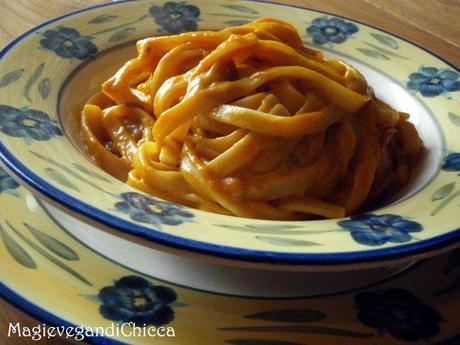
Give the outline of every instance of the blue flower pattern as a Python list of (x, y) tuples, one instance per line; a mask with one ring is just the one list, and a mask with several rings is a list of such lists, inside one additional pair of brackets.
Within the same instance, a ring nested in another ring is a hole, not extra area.
[(18, 188), (20, 185), (11, 177), (1, 168), (0, 169), (0, 193), (4, 192), (5, 191), (10, 191)]
[(0, 105), (0, 131), (4, 134), (15, 137), (22, 137), (41, 141), (48, 140), (54, 136), (59, 136), (63, 135), (61, 129), (57, 126), (57, 122), (50, 119), (49, 115), (41, 111), (33, 109), (28, 109), (24, 108), (20, 109), (5, 105)]
[(440, 69), (433, 67), (427, 67), (423, 66), (419, 68), (417, 72), (409, 75), (409, 81), (407, 82), (407, 86), (410, 90), (419, 91), (423, 97), (434, 97), (446, 93), (460, 90), (460, 79), (459, 81), (460, 74), (450, 69)]
[(359, 310), (358, 317), (361, 323), (369, 327), (377, 328), (380, 334), (388, 331), (395, 338), (405, 341), (413, 341), (424, 340), (439, 333), (439, 324), (442, 320), (438, 311), (424, 303), (412, 293), (406, 290), (395, 288), (384, 291), (374, 292), (366, 291), (358, 293), (354, 298), (354, 301)]
[(397, 243), (409, 242), (412, 238), (410, 233), (415, 232), (419, 232), (423, 230), (422, 225), (414, 221), (408, 220), (400, 216), (391, 214), (378, 215), (370, 214), (353, 215), (349, 220), (338, 221), (338, 225), (345, 229), (350, 231), (353, 239), (360, 244), (371, 246), (377, 246), (382, 245), (388, 242)]
[(61, 27), (54, 30), (48, 30), (43, 33), (44, 38), (40, 40), (41, 47), (45, 49), (53, 52), (60, 57), (67, 59), (78, 58), (76, 59), (85, 60), (94, 57), (98, 52), (97, 46), (92, 42), (90, 37), (82, 36), (78, 30), (68, 27)]
[(345, 21), (345, 20), (337, 18), (332, 18), (320, 17), (322, 18), (317, 18), (312, 21), (310, 26), (306, 30), (308, 34), (312, 37), (314, 43), (322, 45), (329, 42), (336, 43), (342, 43), (346, 41), (348, 37), (355, 33), (359, 30), (357, 26), (354, 23)]
[(193, 5), (188, 5), (183, 2), (166, 2), (162, 7), (154, 5), (150, 7), (149, 12), (157, 24), (161, 26), (165, 31), (171, 34), (175, 34), (186, 31), (195, 31), (198, 26), (197, 22), (200, 12), (199, 8)]
[(134, 192), (127, 192), (120, 195), (123, 201), (115, 204), (115, 208), (119, 211), (129, 214), (130, 218), (136, 221), (146, 223), (158, 225), (162, 224), (173, 225), (178, 225), (193, 217), (193, 213), (186, 211), (183, 206), (160, 200)]
[[(460, 157), (460, 152), (455, 152), (453, 153), (449, 153), (445, 159), (445, 160), (441, 168), (441, 169), (445, 171), (449, 171), (460, 172)], [(459, 177), (460, 175), (460, 173), (459, 172)]]
[(173, 289), (163, 286), (156, 286), (142, 277), (133, 275), (131, 276), (126, 276), (114, 282), (114, 285), (102, 288), (98, 293), (98, 297), (102, 303), (99, 309), (101, 315), (107, 319), (126, 323), (130, 322), (134, 323), (138, 326), (144, 326), (148, 325), (161, 326), (170, 323), (174, 318), (174, 312), (170, 305), (173, 302), (177, 299), (177, 295)]

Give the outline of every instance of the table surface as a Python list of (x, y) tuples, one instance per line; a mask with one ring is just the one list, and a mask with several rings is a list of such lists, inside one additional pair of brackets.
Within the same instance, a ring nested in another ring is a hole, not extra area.
[[(330, 0), (326, 1), (318, 0), (286, 0), (282, 2), (325, 11), (367, 23), (407, 39), (437, 54), (460, 69), (460, 25), (458, 21), (460, 14), (460, 0), (454, 0)], [(48, 19), (74, 10), (104, 2), (100, 0), (1, 0), (0, 5), (0, 46), (4, 45), (19, 34)], [(4, 301), (0, 299), (0, 343), (7, 343), (6, 339), (1, 337), (6, 333), (8, 322), (14, 323), (19, 322), (25, 326), (34, 327), (32, 326), (42, 323)], [(55, 339), (41, 341), (40, 344), (65, 344), (64, 340)], [(28, 339), (15, 338), (15, 344), (21, 345), (31, 343)]]

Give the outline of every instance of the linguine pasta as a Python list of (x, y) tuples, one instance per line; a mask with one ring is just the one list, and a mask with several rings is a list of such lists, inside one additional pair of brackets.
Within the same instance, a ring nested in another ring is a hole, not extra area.
[(407, 184), (413, 164), (420, 158), (423, 146), (414, 126), (407, 120), (409, 115), (395, 110), (375, 97), (361, 73), (341, 60), (324, 58), (320, 51), (304, 47), (296, 29), (288, 23), (270, 18), (262, 18), (245, 25), (214, 31), (193, 32), (170, 36), (146, 38), (137, 43), (138, 56), (128, 62), (111, 78), (102, 85), (102, 91), (91, 98), (83, 108), (81, 122), (81, 134), (88, 151), (100, 166), (114, 176), (141, 190), (167, 200), (203, 210), (242, 217), (286, 220), (342, 217), (386, 199)]

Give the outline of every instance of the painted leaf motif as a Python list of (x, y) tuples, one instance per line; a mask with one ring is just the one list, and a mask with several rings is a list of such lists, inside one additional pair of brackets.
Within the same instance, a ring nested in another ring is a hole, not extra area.
[(30, 102), (32, 102), (30, 94), (30, 91), (32, 87), (42, 73), (45, 67), (45, 63), (41, 63), (40, 66), (39, 64), (26, 83), (25, 87), (24, 85), (23, 96)]
[(178, 308), (180, 308), (184, 307), (189, 306), (189, 304), (179, 301), (178, 302), (177, 300), (170, 304), (170, 305), (173, 309)]
[(386, 35), (385, 35), (378, 33), (371, 33), (370, 35), (375, 39), (386, 46), (390, 47), (394, 49), (398, 49), (399, 47), (399, 46), (396, 40)]
[(125, 28), (116, 32), (112, 35), (110, 37), (108, 40), (110, 42), (115, 42), (120, 41), (128, 37), (133, 33), (134, 33), (136, 29), (133, 27), (127, 27), (129, 28)]
[(282, 310), (274, 310), (262, 312), (257, 313), (244, 316), (245, 318), (252, 319), (272, 321), (285, 322), (300, 323), (307, 322), (316, 321), (324, 319), (326, 315), (320, 311), (307, 309), (286, 309)]
[(87, 179), (81, 175), (77, 173), (72, 169), (67, 166), (60, 163), (49, 157), (41, 155), (41, 154), (32, 150), (29, 150), (30, 153), (43, 160), (60, 168), (73, 177), (84, 183), (85, 183), (102, 192), (117, 198), (119, 196), (115, 194), (107, 191), (102, 188), (98, 185)]
[(72, 165), (78, 170), (88, 175), (96, 178), (106, 182), (109, 183), (113, 183), (109, 179), (95, 172), (90, 170), (84, 166), (81, 165), (77, 163), (73, 163)]
[(89, 286), (93, 286), (88, 280), (75, 270), (69, 266), (54, 257), (47, 252), (28, 238), (22, 234), (7, 221), (9, 228), (14, 231), (17, 236), (18, 236), (32, 248), (38, 253), (71, 275), (76, 278), (83, 283)]
[(0, 232), (4, 243), (7, 250), (14, 260), (23, 266), (27, 268), (36, 269), (37, 267), (33, 259), (0, 225)]
[(443, 199), (449, 195), (450, 194), (451, 194), (455, 187), (455, 182), (453, 182), (444, 185), (436, 190), (432, 195), (431, 200), (434, 201)]
[(459, 248), (455, 250), (449, 255), (445, 268), (444, 267), (444, 272), (446, 275), (451, 273), (454, 269), (460, 265), (460, 248)]
[(87, 300), (91, 302), (93, 302), (99, 305), (101, 302), (101, 301), (97, 295), (91, 294), (83, 294), (78, 296), (82, 297)]
[(47, 98), (50, 92), (51, 88), (51, 83), (49, 78), (43, 78), (39, 84), (39, 91), (42, 98), (45, 99)]
[(222, 23), (226, 24), (230, 26), (237, 26), (244, 25), (250, 22), (249, 20), (229, 20), (231, 21), (226, 21)]
[(229, 340), (225, 340), (226, 343), (233, 345), (303, 345), (305, 344), (295, 342), (283, 341), (276, 340), (262, 339), (231, 339)]
[(251, 226), (248, 225), (244, 226), (240, 226), (224, 224), (215, 224), (216, 226), (234, 231), (246, 232), (247, 233), (263, 234), (278, 235), (282, 234), (283, 236), (294, 235), (313, 234), (324, 233), (324, 231), (300, 230), (288, 230), (291, 229), (295, 229), (300, 228), (300, 226), (288, 225), (283, 227), (281, 226), (269, 226), (265, 227)]
[(459, 196), (460, 196), (460, 190), (455, 191), (457, 192), (451, 194), (443, 200), (437, 205), (435, 209), (434, 208), (430, 214), (431, 216), (435, 216), (451, 202)]
[(20, 194), (16, 191), (18, 190), (5, 190), (5, 194), (6, 193), (15, 197), (20, 197)]
[(32, 234), (42, 245), (55, 254), (67, 260), (79, 260), (79, 257), (77, 253), (66, 245), (60, 241), (26, 223), (23, 225), (25, 225)]
[(448, 115), (449, 120), (455, 125), (458, 127), (460, 127), (460, 116), (455, 114), (451, 112), (449, 112)]
[(51, 168), (46, 168), (45, 171), (48, 176), (55, 181), (64, 186), (68, 188), (79, 192), (80, 190), (72, 183), (71, 183), (69, 179), (61, 173)]
[(410, 60), (410, 59), (402, 55), (398, 54), (393, 51), (383, 48), (380, 46), (367, 42), (363, 41), (363, 43), (386, 55), (393, 57), (396, 57), (405, 60)]
[(385, 55), (375, 50), (368, 49), (366, 48), (355, 48), (359, 51), (365, 55), (369, 57), (378, 59), (383, 60), (389, 60), (389, 58)]
[(94, 18), (90, 21), (88, 23), (94, 24), (98, 24), (110, 22), (116, 19), (118, 17), (115, 15), (100, 15)]
[(222, 5), (223, 7), (240, 12), (252, 14), (258, 14), (258, 12), (256, 10), (249, 8), (245, 6), (229, 4), (225, 5)]
[(257, 239), (266, 243), (277, 246), (309, 246), (322, 245), (319, 243), (311, 241), (301, 240), (286, 238), (278, 237), (260, 236), (256, 236)]
[(17, 70), (10, 72), (2, 76), (2, 77), (0, 80), (0, 88), (4, 87), (14, 82), (20, 78), (25, 70), (23, 69), (17, 69)]
[(324, 327), (296, 325), (297, 326), (261, 326), (239, 327), (232, 327), (218, 328), (217, 330), (227, 331), (236, 332), (234, 331), (245, 332), (265, 332), (288, 333), (310, 333), (328, 335), (340, 336), (358, 338), (367, 338), (375, 336), (371, 333), (364, 333), (353, 331), (328, 327)]

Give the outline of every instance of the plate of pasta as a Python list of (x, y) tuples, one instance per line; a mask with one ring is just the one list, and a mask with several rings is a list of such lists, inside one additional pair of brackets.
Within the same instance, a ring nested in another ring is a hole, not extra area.
[(0, 53), (0, 156), (4, 168), (49, 204), (50, 212), (79, 224), (80, 236), (91, 235), (91, 226), (121, 238), (163, 251), (270, 267), (305, 267), (313, 265), (340, 267), (344, 264), (379, 265), (383, 262), (425, 256), (455, 246), (460, 234), (458, 215), (460, 156), (460, 74), (454, 67), (428, 51), (387, 32), (347, 19), (299, 7), (251, 1), (195, 1), (154, 3), (142, 0), (116, 2), (85, 9), (45, 22), (9, 43)]

